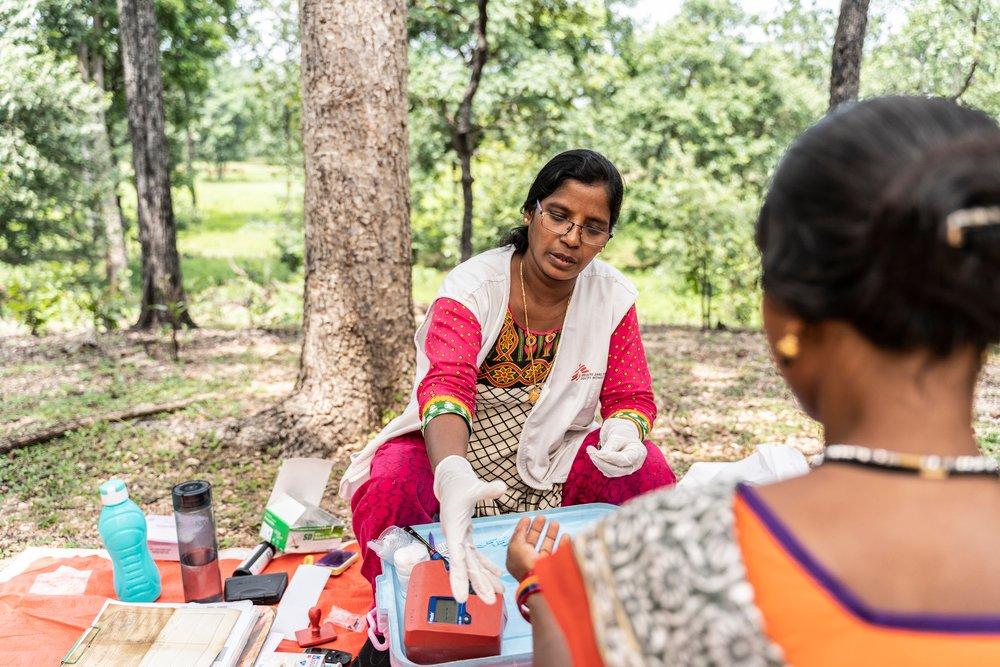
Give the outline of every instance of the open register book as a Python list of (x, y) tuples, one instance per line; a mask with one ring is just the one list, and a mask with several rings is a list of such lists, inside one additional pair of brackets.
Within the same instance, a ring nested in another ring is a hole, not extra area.
[(176, 667), (181, 664), (196, 667), (237, 667), (252, 665), (273, 620), (273, 610), (255, 606), (250, 602), (206, 604), (135, 604), (108, 600), (93, 622), (62, 661), (63, 665), (91, 666), (136, 665), (143, 667)]

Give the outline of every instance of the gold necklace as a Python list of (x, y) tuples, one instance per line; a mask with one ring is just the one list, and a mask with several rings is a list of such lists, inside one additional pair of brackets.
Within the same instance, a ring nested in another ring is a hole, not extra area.
[[(528, 348), (529, 364), (531, 371), (532, 384), (528, 396), (528, 401), (533, 405), (537, 402), (541, 393), (537, 385), (537, 381), (536, 370), (533, 361), (533, 346)], [(519, 272), (520, 284), (522, 295), (522, 301), (524, 312), (526, 335), (526, 344), (527, 342), (527, 337), (532, 335), (529, 322), (526, 299), (526, 293), (524, 285), (523, 272), (523, 256), (519, 261)], [(539, 338), (535, 336), (536, 344)]]

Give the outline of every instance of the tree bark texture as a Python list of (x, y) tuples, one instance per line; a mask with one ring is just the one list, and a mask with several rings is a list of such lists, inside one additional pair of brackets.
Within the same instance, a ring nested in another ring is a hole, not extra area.
[[(117, 193), (118, 182), (112, 159), (112, 149), (104, 110), (102, 106), (93, 119), (95, 130), (94, 142), (88, 160), (92, 182), (100, 183), (99, 205), (95, 214), (103, 228), (105, 247), (105, 266), (108, 288), (112, 291), (120, 291), (123, 287), (127, 262), (124, 233), (124, 221)], [(81, 44), (79, 56), (79, 68), (85, 81), (104, 91), (104, 58), (100, 52), (91, 51), (85, 44)], [(99, 13), (95, 11), (93, 29), (94, 35), (103, 32), (103, 21)]]
[(176, 232), (171, 196), (169, 159), (164, 127), (163, 94), (158, 35), (153, 0), (117, 0), (122, 59), (138, 206), (139, 236), (142, 254), (141, 312), (135, 328), (150, 328), (164, 323), (194, 326), (187, 309), (176, 242)]
[(305, 290), (300, 368), (294, 393), (274, 410), (257, 415), (242, 426), (236, 440), (245, 446), (260, 446), (280, 438), (287, 453), (329, 453), (354, 444), (379, 426), (383, 412), (402, 403), (410, 388), (413, 326), (407, 132), (407, 45), (405, 0), (311, 0), (300, 3), (303, 150), (305, 161)]
[(474, 24), (475, 42), (470, 61), (470, 79), (455, 117), (454, 122), (450, 123), (452, 130), (452, 144), (460, 162), (463, 197), (463, 216), (460, 249), (461, 262), (472, 257), (473, 183), (471, 160), (476, 148), (478, 129), (473, 125), (472, 118), (473, 101), (479, 86), (484, 66), (488, 57), (487, 26), (487, 0), (477, 0), (477, 18)]
[(861, 64), (868, 17), (869, 0), (842, 0), (832, 55), (829, 109), (832, 109), (846, 102), (858, 100)]

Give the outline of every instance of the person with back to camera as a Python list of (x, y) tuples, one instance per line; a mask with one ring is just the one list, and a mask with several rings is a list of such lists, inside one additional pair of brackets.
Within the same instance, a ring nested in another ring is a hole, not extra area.
[[(657, 412), (636, 314), (634, 287), (617, 270), (595, 259), (610, 239), (621, 208), (624, 182), (612, 162), (590, 150), (570, 150), (555, 156), (537, 175), (521, 208), (523, 224), (511, 232), (500, 247), (474, 257), (450, 272), (416, 337), (417, 362), (413, 394), (408, 407), (357, 455), (341, 480), (341, 496), (351, 499), (354, 532), (361, 544), (364, 576), (372, 583), (381, 570), (380, 559), (366, 545), (387, 527), (432, 523), (438, 514), (446, 537), (452, 590), (459, 603), (467, 599), (470, 587), (489, 604), (502, 589), (499, 568), (478, 553), (472, 540), (471, 517), (596, 502), (621, 503), (642, 493), (676, 481), (662, 453), (646, 439)], [(599, 406), (604, 422), (599, 428), (593, 419)]]
[(975, 388), (990, 349), (1000, 341), (1000, 127), (987, 115), (942, 99), (888, 97), (836, 110), (798, 137), (779, 164), (757, 222), (756, 239), (762, 258), (764, 332), (780, 371), (805, 411), (824, 426), (824, 463), (805, 476), (756, 488), (741, 486), (688, 495), (674, 491), (652, 493), (634, 501), (541, 560), (535, 548), (552, 550), (555, 528), (542, 537), (542, 521), (519, 523), (508, 552), (508, 569), (522, 581), (518, 598), (533, 624), (535, 665), (682, 665), (1000, 665), (1000, 487), (996, 460), (981, 456), (972, 425)]

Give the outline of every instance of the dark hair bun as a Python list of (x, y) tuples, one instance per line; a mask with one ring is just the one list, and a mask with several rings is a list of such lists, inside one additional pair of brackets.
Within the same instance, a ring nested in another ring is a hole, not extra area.
[(1000, 223), (965, 227), (949, 241), (947, 220), (983, 219), (993, 207), (1000, 207), (1000, 129), (990, 116), (943, 99), (890, 97), (866, 101), (832, 113), (801, 136), (788, 151), (777, 170), (758, 221), (757, 241), (762, 254), (764, 288), (775, 298), (809, 321), (836, 319), (846, 321), (879, 347), (897, 350), (926, 348), (945, 356), (964, 344), (981, 348), (1000, 341)]

